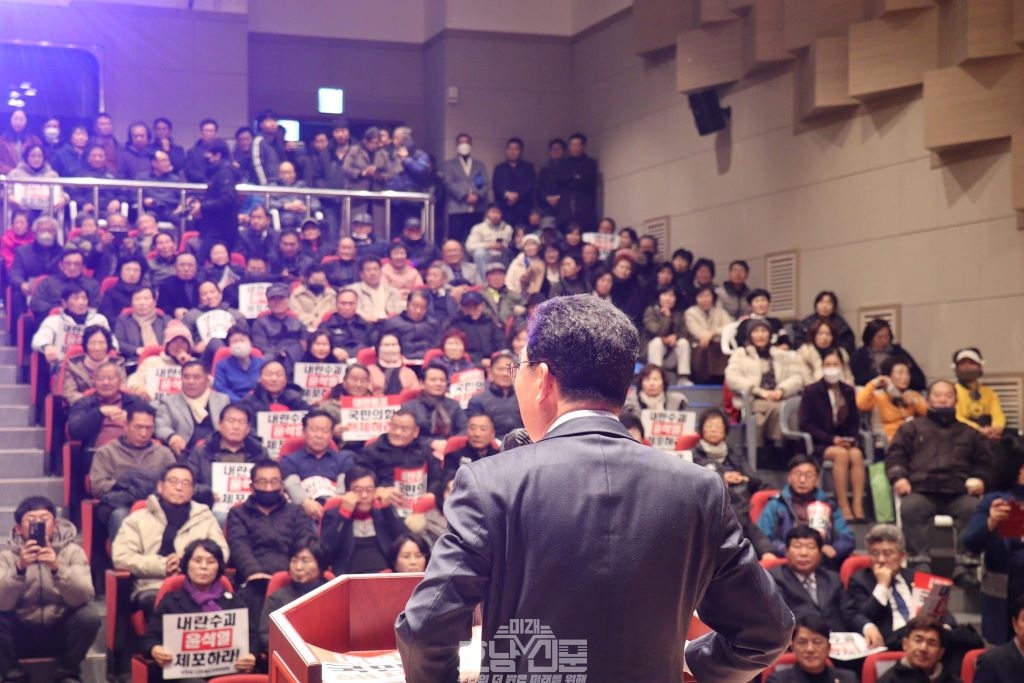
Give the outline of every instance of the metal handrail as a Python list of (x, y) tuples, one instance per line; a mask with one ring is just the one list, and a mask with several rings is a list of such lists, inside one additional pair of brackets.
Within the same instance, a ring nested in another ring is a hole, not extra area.
[[(434, 199), (429, 193), (401, 192), (388, 190), (379, 192), (374, 191), (280, 186), (243, 183), (235, 185), (236, 191), (244, 195), (263, 195), (265, 205), (269, 205), (271, 196), (284, 195), (304, 195), (308, 216), (311, 212), (312, 198), (340, 199), (342, 204), (341, 223), (343, 231), (350, 226), (352, 199), (359, 199), (383, 201), (385, 208), (384, 225), (390, 227), (391, 201), (422, 202), (421, 219), (427, 241), (433, 241), (434, 235), (433, 207)], [(138, 207), (143, 205), (143, 190), (150, 189), (172, 190), (181, 192), (181, 205), (185, 204), (188, 193), (204, 193), (208, 186), (204, 183), (170, 182), (135, 180), (67, 177), (51, 178), (29, 177), (15, 178), (0, 174), (3, 210), (0, 234), (6, 230), (9, 202), (8, 185), (23, 184), (93, 188), (93, 204), (99, 206), (99, 189), (110, 188), (135, 190)]]

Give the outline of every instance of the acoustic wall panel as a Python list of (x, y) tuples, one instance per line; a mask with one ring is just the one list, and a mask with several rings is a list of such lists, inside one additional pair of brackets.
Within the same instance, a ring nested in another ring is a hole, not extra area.
[(935, 5), (936, 0), (868, 0), (868, 13), (871, 18), (878, 18), (888, 13), (916, 9), (927, 8)]
[(1012, 168), (1012, 199), (1014, 208), (1019, 212), (1024, 212), (1024, 125), (1018, 125), (1013, 129), (1011, 146)]
[(888, 14), (878, 19), (851, 25), (849, 29), (849, 94), (857, 98), (916, 85), (923, 82), (924, 71), (938, 67), (938, 14), (935, 8)]
[(947, 0), (940, 5), (940, 54), (942, 66), (955, 66), (974, 59), (1020, 53), (1021, 49), (1014, 41), (1014, 0)]
[(809, 49), (801, 53), (797, 60), (795, 71), (795, 91), (797, 114), (802, 120), (828, 110), (859, 105), (859, 101), (848, 96), (848, 38), (844, 36), (818, 38), (812, 44)]
[(754, 0), (743, 20), (744, 32), (744, 72), (749, 74), (764, 66), (793, 59), (793, 54), (785, 49), (783, 41), (783, 0)]
[(698, 26), (721, 22), (728, 22), (737, 19), (737, 15), (730, 9), (729, 4), (727, 0), (694, 0), (696, 7), (696, 18)]
[(678, 32), (694, 28), (695, 0), (634, 0), (632, 12), (633, 40), (633, 53), (639, 55), (647, 54), (674, 46)]
[(816, 38), (840, 35), (845, 35), (848, 26), (855, 22), (863, 21), (866, 17), (865, 0), (784, 0), (784, 36), (783, 40), (785, 48), (792, 51), (809, 46)]
[(681, 32), (677, 37), (676, 48), (677, 90), (683, 94), (741, 80), (743, 73), (743, 28), (740, 20), (706, 25), (693, 30)]
[(923, 105), (925, 147), (933, 151), (966, 144), (1010, 137), (1015, 127), (1024, 122), (1024, 56), (992, 58), (969, 63), (962, 66), (932, 70), (925, 73)]

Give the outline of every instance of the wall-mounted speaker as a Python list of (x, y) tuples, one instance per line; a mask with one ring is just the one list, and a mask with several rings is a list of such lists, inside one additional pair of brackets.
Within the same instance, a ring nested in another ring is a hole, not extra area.
[(721, 108), (717, 92), (713, 89), (702, 90), (688, 95), (689, 102), (694, 118), (695, 124), (701, 136), (712, 134), (727, 127), (731, 114), (731, 107)]

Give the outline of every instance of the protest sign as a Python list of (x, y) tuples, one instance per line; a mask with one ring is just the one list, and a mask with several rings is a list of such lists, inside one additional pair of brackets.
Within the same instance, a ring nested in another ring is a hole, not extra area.
[(910, 611), (911, 618), (922, 614), (927, 615), (942, 621), (948, 610), (948, 603), (953, 584), (952, 579), (919, 571), (914, 573)]
[(303, 390), (305, 401), (311, 405), (324, 399), (329, 393), (331, 389), (343, 380), (347, 366), (341, 363), (308, 363), (303, 362), (294, 364), (293, 382)]
[(645, 410), (641, 410), (641, 419), (646, 437), (652, 446), (661, 450), (674, 451), (677, 439), (684, 434), (690, 434), (696, 432), (696, 414), (692, 411), (664, 410)]
[(299, 411), (273, 412), (259, 411), (256, 416), (256, 432), (269, 456), (274, 459), (279, 459), (281, 448), (285, 440), (294, 436), (302, 437), (302, 419), (308, 411)]
[(841, 661), (850, 661), (860, 659), (879, 652), (888, 650), (884, 645), (873, 648), (869, 647), (866, 638), (861, 634), (854, 632), (830, 632), (830, 648), (829, 657), (834, 660)]
[(345, 426), (343, 437), (344, 441), (365, 441), (379, 436), (388, 430), (390, 423), (391, 416), (401, 408), (401, 397), (396, 395), (373, 397), (341, 397), (339, 401), (341, 408), (341, 424)]
[(252, 283), (240, 284), (238, 287), (238, 309), (245, 318), (250, 319), (256, 319), (260, 313), (270, 309), (266, 297), (266, 292), (271, 283), (261, 283)]
[(473, 368), (451, 375), (447, 396), (458, 402), (463, 410), (467, 409), (470, 399), (474, 396), (483, 392), (486, 387), (486, 380), (484, 370), (477, 368)]
[(215, 512), (227, 513), (233, 506), (246, 500), (250, 494), (251, 471), (252, 463), (212, 462), (211, 467), (211, 487), (215, 501), (213, 508)]
[(63, 358), (70, 347), (77, 345), (81, 345), (85, 326), (74, 323), (71, 319), (62, 314), (54, 344), (59, 350), (60, 356)]
[(222, 674), (237, 673), (235, 666), (238, 659), (250, 652), (247, 610), (243, 608), (210, 612), (178, 614), (164, 614), (163, 619), (163, 646), (172, 654), (172, 662), (162, 670), (163, 680), (189, 678), (204, 678)]
[(146, 391), (152, 403), (180, 392), (181, 388), (181, 369), (178, 365), (173, 367), (165, 366), (150, 366), (146, 374)]
[(619, 247), (619, 237), (615, 234), (592, 232), (587, 232), (582, 235), (582, 242), (590, 244), (594, 244), (598, 249), (601, 254), (602, 258), (605, 258)]
[(419, 499), (427, 494), (428, 465), (424, 464), (421, 468), (394, 468), (395, 487), (398, 494), (398, 499), (395, 504), (395, 511), (401, 517), (405, 517), (412, 513)]
[(236, 324), (235, 318), (227, 310), (217, 308), (207, 311), (201, 314), (196, 321), (196, 328), (202, 341), (208, 341), (212, 339), (225, 339), (230, 328)]

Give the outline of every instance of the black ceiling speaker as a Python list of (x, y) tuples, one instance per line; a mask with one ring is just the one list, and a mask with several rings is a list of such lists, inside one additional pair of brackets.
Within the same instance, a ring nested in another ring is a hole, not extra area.
[(688, 95), (689, 102), (698, 131), (701, 136), (712, 134), (727, 127), (731, 114), (731, 107), (721, 108), (717, 92), (713, 89), (702, 90)]

